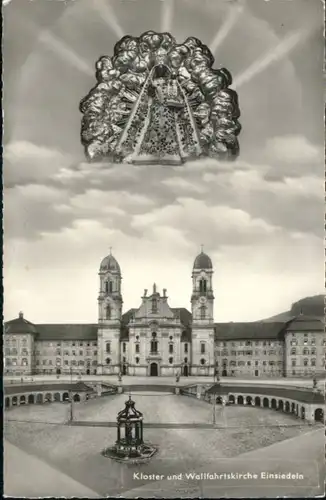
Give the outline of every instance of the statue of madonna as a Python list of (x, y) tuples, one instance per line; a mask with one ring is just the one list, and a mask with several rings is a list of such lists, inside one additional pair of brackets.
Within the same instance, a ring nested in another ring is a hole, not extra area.
[(202, 150), (199, 135), (194, 117), (185, 93), (177, 79), (168, 66), (164, 64), (157, 64), (151, 70), (145, 82), (118, 143), (116, 150), (117, 156), (120, 161), (138, 164), (158, 164), (179, 165), (190, 159), (202, 156)]

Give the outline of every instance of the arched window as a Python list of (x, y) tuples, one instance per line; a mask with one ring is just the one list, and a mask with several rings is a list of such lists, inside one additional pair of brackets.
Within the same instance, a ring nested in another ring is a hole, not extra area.
[(61, 365), (61, 359), (60, 358), (56, 358), (56, 365), (59, 366)]
[(200, 319), (202, 319), (202, 320), (206, 318), (206, 308), (205, 306), (201, 306), (200, 309)]
[(173, 359), (171, 356), (169, 359), (169, 363), (172, 364), (173, 364)]
[(203, 341), (200, 345), (201, 350), (201, 354), (205, 354), (206, 350), (206, 347), (204, 342)]
[(201, 280), (200, 278), (199, 285), (199, 291), (204, 294), (207, 292), (207, 282), (203, 277)]
[(291, 355), (296, 355), (296, 348), (292, 348), (291, 351)]
[(158, 308), (157, 305), (157, 300), (158, 299), (154, 298), (152, 300), (152, 313), (157, 313)]
[(109, 358), (106, 359), (106, 363), (108, 366), (111, 362), (111, 359)]
[(174, 350), (174, 348), (173, 344), (169, 344), (169, 353), (172, 354)]
[(184, 359), (184, 363), (187, 363), (188, 362), (188, 358), (186, 356)]
[(188, 353), (188, 343), (185, 343), (184, 346), (184, 352), (187, 353)]
[(311, 359), (311, 366), (316, 366), (316, 359), (312, 358), (314, 359)]
[(313, 348), (311, 350), (311, 355), (316, 355), (316, 350), (317, 349)]
[(107, 353), (111, 353), (111, 346), (110, 342), (107, 342), (106, 345), (106, 351)]
[(306, 357), (303, 361), (304, 366), (308, 366), (308, 360)]
[(158, 349), (158, 342), (154, 336), (153, 335), (151, 342), (151, 353), (157, 353)]
[(78, 365), (83, 366), (84, 365), (84, 361), (83, 360), (79, 360), (78, 363)]
[(200, 361), (201, 365), (204, 365), (206, 361), (203, 357)]
[(293, 359), (292, 358), (291, 363), (293, 367), (296, 366), (296, 361), (297, 360)]
[(28, 364), (28, 362), (27, 358), (22, 358), (22, 364), (23, 366), (27, 366)]
[(309, 355), (309, 349), (305, 348), (303, 350), (303, 355)]
[(111, 319), (111, 308), (109, 304), (107, 304), (106, 307), (106, 319)]
[(106, 280), (105, 285), (105, 293), (107, 293), (108, 295), (109, 291), (109, 284)]
[(135, 360), (136, 364), (139, 364), (140, 359), (138, 358), (140, 357), (136, 357)]
[(140, 352), (140, 345), (139, 344), (135, 344), (135, 352), (138, 353)]

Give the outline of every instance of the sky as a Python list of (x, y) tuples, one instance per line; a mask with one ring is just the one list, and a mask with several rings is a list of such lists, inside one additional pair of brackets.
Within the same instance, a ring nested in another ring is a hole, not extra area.
[[(5, 245), (4, 252), (5, 320), (13, 319), (21, 309), (27, 319), (36, 323), (77, 323), (97, 321), (98, 271), (101, 260), (112, 250), (122, 269), (124, 309), (139, 307), (143, 290), (156, 282), (160, 292), (166, 287), (171, 307), (190, 307), (192, 266), (202, 244), (214, 263), (215, 321), (255, 321), (288, 310), (293, 302), (303, 297), (323, 293), (323, 139), (323, 4), (318, 0), (201, 0), (73, 0), (69, 1), (11, 0), (4, 8), (4, 184), (4, 217)], [(238, 93), (241, 112), (240, 156), (236, 162), (224, 163), (208, 159), (178, 167), (87, 164), (80, 141), (80, 121), (79, 102), (95, 84), (95, 62), (102, 55), (112, 55), (114, 44), (125, 34), (139, 35), (148, 29), (171, 32), (180, 43), (189, 36), (196, 36), (210, 47), (215, 57), (215, 67), (226, 66), (233, 75), (233, 87)]]

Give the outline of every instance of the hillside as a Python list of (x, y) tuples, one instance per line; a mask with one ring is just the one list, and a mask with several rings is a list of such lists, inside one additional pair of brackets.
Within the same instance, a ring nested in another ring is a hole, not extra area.
[(302, 299), (292, 304), (290, 310), (278, 314), (269, 318), (265, 319), (265, 321), (286, 321), (290, 319), (295, 316), (297, 316), (301, 313), (305, 315), (310, 316), (324, 318), (324, 295), (315, 295), (317, 296), (307, 297)]

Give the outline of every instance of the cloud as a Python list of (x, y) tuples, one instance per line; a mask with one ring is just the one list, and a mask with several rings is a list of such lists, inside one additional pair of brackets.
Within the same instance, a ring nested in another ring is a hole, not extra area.
[(310, 143), (306, 137), (298, 135), (286, 135), (288, 136), (275, 137), (267, 140), (265, 152), (267, 156), (275, 159), (275, 161), (281, 161), (285, 163), (295, 164), (299, 163), (308, 164), (312, 162), (319, 162), (322, 157), (322, 152), (321, 148)]
[(37, 145), (27, 141), (16, 141), (5, 146), (3, 155), (4, 161), (4, 185), (9, 187), (13, 185), (31, 183), (46, 180), (51, 176), (59, 172), (72, 163), (72, 159), (69, 155), (64, 154), (59, 151)]

